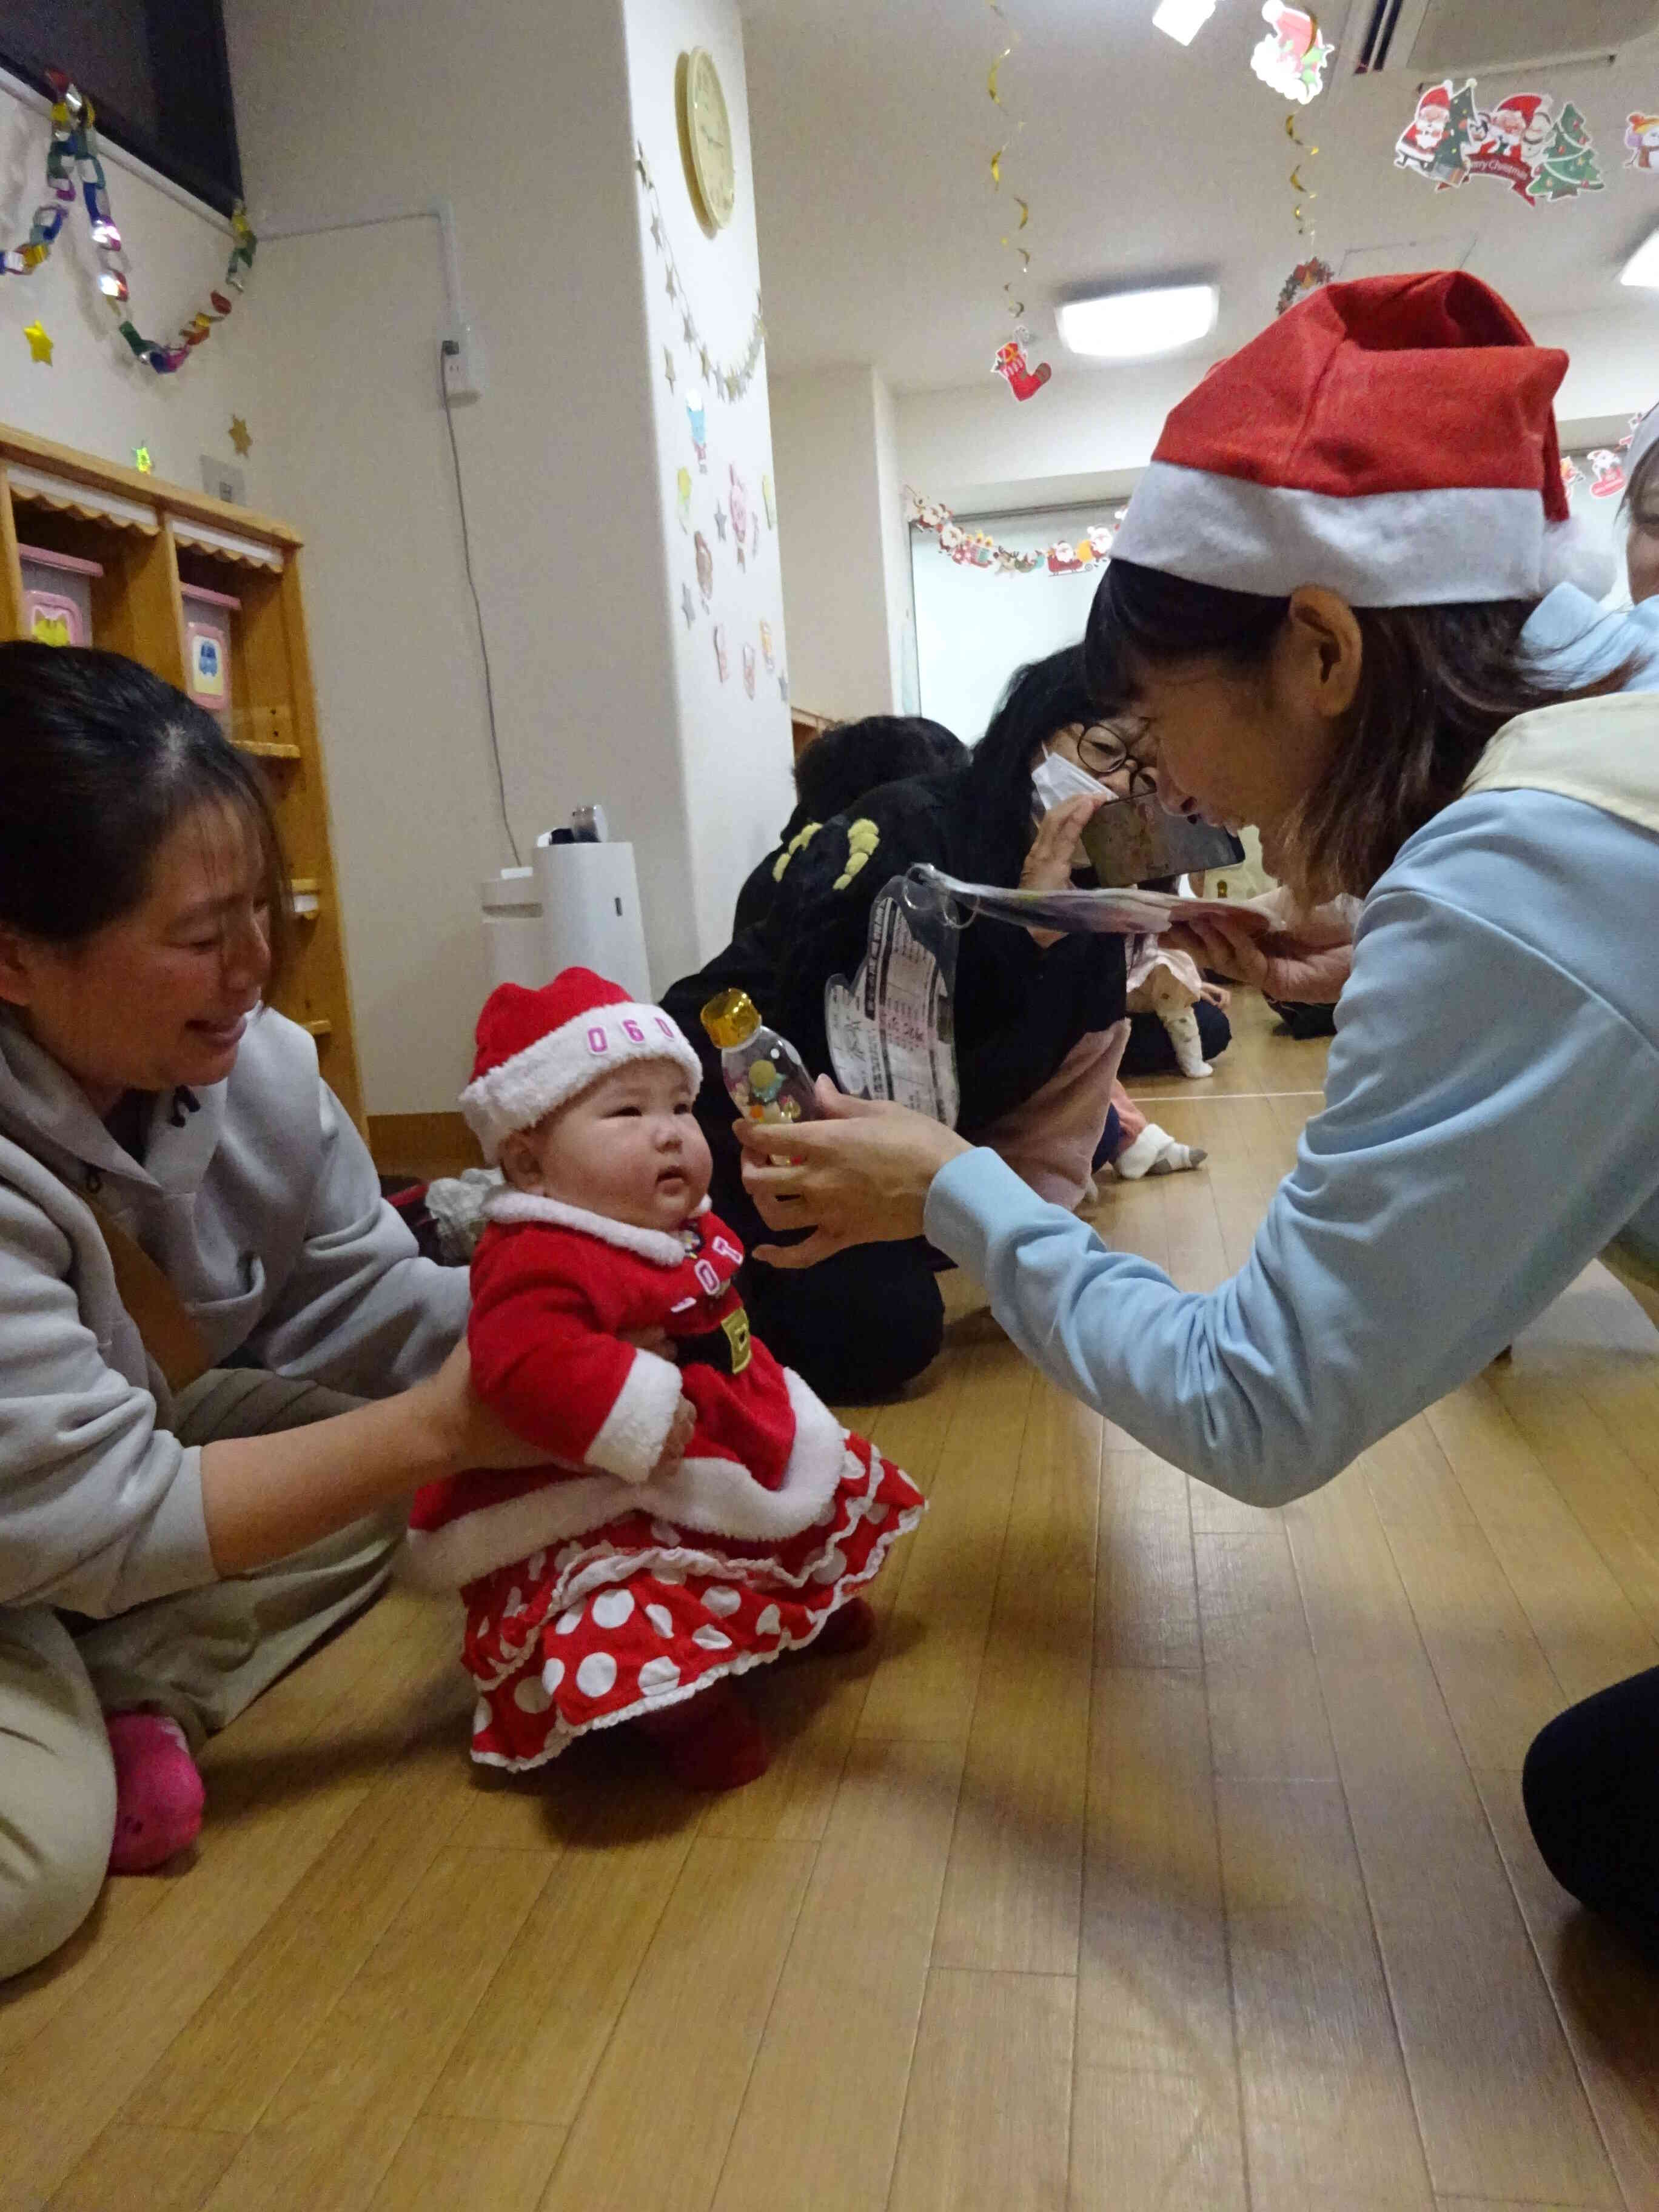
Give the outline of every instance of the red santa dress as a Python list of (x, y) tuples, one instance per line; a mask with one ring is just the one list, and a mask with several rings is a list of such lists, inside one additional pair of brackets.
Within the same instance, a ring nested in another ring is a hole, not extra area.
[[(470, 1346), (475, 1386), (511, 1428), (548, 1450), (550, 1466), (523, 1471), (472, 1470), (418, 1492), (409, 1540), (418, 1579), (462, 1590), (466, 1604), (464, 1661), (479, 1686), (471, 1743), (475, 1759), (515, 1771), (540, 1765), (580, 1735), (684, 1701), (709, 1684), (812, 1642), (831, 1614), (878, 1572), (894, 1540), (915, 1524), (926, 1504), (909, 1478), (840, 1424), (807, 1386), (751, 1336), (733, 1279), (744, 1255), (737, 1237), (706, 1209), (674, 1234), (639, 1228), (528, 1193), (497, 1193), (473, 1262)], [(653, 1478), (682, 1395), (696, 1409), (685, 1456), (667, 1474)]]

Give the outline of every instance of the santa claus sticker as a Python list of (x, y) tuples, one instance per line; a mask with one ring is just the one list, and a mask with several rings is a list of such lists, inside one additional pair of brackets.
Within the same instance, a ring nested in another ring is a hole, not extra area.
[(1550, 142), (1554, 119), (1552, 101), (1547, 94), (1521, 93), (1508, 95), (1486, 114), (1485, 138), (1471, 151), (1467, 167), (1470, 174), (1491, 177), (1508, 185), (1520, 197), (1526, 198), (1545, 149)]
[(1568, 100), (1558, 111), (1550, 94), (1534, 92), (1509, 93), (1486, 112), (1477, 106), (1473, 78), (1458, 88), (1448, 79), (1426, 88), (1419, 96), (1415, 114), (1396, 143), (1395, 166), (1427, 176), (1441, 191), (1457, 189), (1471, 176), (1491, 178), (1505, 185), (1530, 206), (1551, 204), (1606, 188), (1584, 116)]
[(1480, 118), (1474, 99), (1474, 82), (1472, 78), (1458, 88), (1448, 79), (1428, 88), (1420, 94), (1413, 118), (1396, 142), (1395, 166), (1419, 173), (1438, 184), (1461, 181), (1466, 169), (1469, 143)]

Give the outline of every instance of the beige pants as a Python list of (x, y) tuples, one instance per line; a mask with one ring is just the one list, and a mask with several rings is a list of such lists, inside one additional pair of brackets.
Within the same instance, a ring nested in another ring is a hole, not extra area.
[[(371, 1601), (385, 1586), (406, 1515), (399, 1505), (265, 1568), (92, 1623), (43, 1607), (0, 1609), (0, 1981), (37, 1963), (62, 1944), (90, 1911), (105, 1879), (115, 1818), (114, 1778), (102, 1713), (149, 1705), (173, 1714), (196, 1746), (228, 1723), (314, 1644)], [(278, 1431), (325, 1419), (359, 1402), (334, 1391), (251, 1370), (213, 1370), (179, 1395), (173, 1430), (185, 1444)]]

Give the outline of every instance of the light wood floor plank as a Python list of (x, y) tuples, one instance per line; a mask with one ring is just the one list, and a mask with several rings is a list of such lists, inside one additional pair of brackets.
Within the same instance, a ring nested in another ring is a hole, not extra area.
[(1528, 1620), (1566, 1700), (1576, 1700), (1659, 1662), (1659, 1646), (1484, 1378), (1448, 1396), (1425, 1416)]
[(999, 1334), (996, 1340), (975, 1343), (946, 1440), (928, 1513), (901, 1547), (894, 1564), (903, 1571), (879, 1667), (865, 1703), (858, 1732), (864, 1738), (899, 1735), (928, 1742), (967, 1736), (971, 1722), (1035, 1373)]
[(856, 1747), (810, 1882), (714, 2203), (715, 2212), (881, 2212), (888, 2198), (963, 1759), (961, 1743), (927, 1745), (890, 1740)]
[(1214, 1771), (1246, 1779), (1335, 1778), (1337, 1768), (1318, 1675), (1283, 1519), (1274, 1517), (1251, 1534), (1195, 1532), (1194, 1541)]
[(935, 1966), (1052, 1973), (1075, 1973), (1080, 1911), (1101, 1425), (1098, 1417), (1041, 1378), (1031, 1399), (971, 1732), (933, 1950)]
[(445, 1849), (306, 2048), (206, 2205), (211, 2212), (367, 2212), (458, 2037), (549, 1878), (550, 1863), (538, 1853)]
[(1340, 1785), (1328, 1779), (1255, 1781), (1218, 1778), (1216, 1790), (1252, 2201), (1281, 2212), (1324, 2212), (1328, 2204), (1366, 2197), (1431, 2212), (1431, 2185)]
[(1586, 2100), (1364, 1480), (1353, 1471), (1289, 1510), (1292, 1544), (1358, 1850), (1432, 2179), (1443, 2193), (1511, 2195), (1528, 2190), (1599, 2206), (1620, 2201)]
[(88, 2029), (83, 2004), (66, 2003), (0, 2071), (0, 2212), (37, 2207), (61, 2182), (353, 1814), (410, 1731), (409, 1670), (419, 1676), (449, 1631), (441, 1609), (395, 1591), (355, 1627), (278, 1684), (206, 1752), (210, 1817), (189, 1874), (164, 1882), (165, 1899), (110, 1956), (97, 1990), (100, 2016), (123, 2021), (121, 2035), (104, 2038), (96, 2069), (85, 2065)]
[(588, 2091), (543, 2203), (546, 2212), (706, 2212), (730, 2142), (811, 1869), (815, 1847), (799, 1843), (756, 1843), (711, 1838), (696, 1842)]
[(197, 2212), (240, 2147), (240, 2136), (117, 2122), (107, 2128), (50, 2199), (49, 2212)]
[(1082, 1943), (1080, 1948), (1068, 2203), (1074, 2212), (1136, 2203), (1234, 2212), (1246, 2203), (1237, 2071), (1203, 1681), (1194, 1674), (1100, 1665), (1094, 1681)]
[(371, 2203), (370, 2212), (536, 2212), (565, 2138), (561, 2128), (445, 2120), (418, 2119), (405, 2138)]
[(697, 1808), (666, 1792), (648, 1765), (635, 1778), (606, 1771), (580, 1778), (558, 1774), (545, 1784), (562, 1839), (561, 1855), (538, 1899), (452, 2051), (422, 2109), (432, 2118), (564, 2127), (574, 2120), (683, 1869), (697, 1828)]
[(1559, 1888), (1538, 1855), (1526, 1821), (1517, 1775), (1482, 1771), (1475, 1778), (1577, 2060), (1626, 2204), (1635, 2212), (1659, 2204), (1659, 1997), (1654, 1972), (1619, 1936), (1584, 1912)]
[(998, 2212), (1057, 2212), (1066, 2201), (1073, 2028), (1076, 1984), (1072, 1978), (934, 1969), (929, 1978), (888, 2212), (971, 2212), (971, 2208), (996, 2207)]
[(1094, 1638), (1097, 1662), (1121, 1667), (1163, 1666), (1195, 1670), (1202, 1662), (1188, 1480), (1178, 1470), (1138, 1448), (1105, 1450), (1102, 1462)]

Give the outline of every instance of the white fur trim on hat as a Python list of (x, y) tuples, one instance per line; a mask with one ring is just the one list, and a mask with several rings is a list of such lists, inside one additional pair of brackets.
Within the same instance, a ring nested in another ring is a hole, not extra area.
[(1449, 488), (1342, 496), (1258, 483), (1155, 460), (1137, 486), (1112, 549), (1112, 556), (1217, 587), (1279, 597), (1303, 585), (1324, 586), (1358, 607), (1395, 607), (1540, 598), (1569, 576), (1564, 566), (1579, 559), (1567, 525), (1547, 526), (1540, 494), (1526, 489)]
[(459, 1107), (490, 1165), (497, 1162), (501, 1144), (509, 1134), (534, 1126), (556, 1108), (621, 1066), (653, 1060), (669, 1060), (682, 1069), (696, 1088), (702, 1085), (702, 1063), (683, 1032), (659, 1007), (631, 1002), (599, 1006), (545, 1035), (471, 1083), (460, 1094)]
[(806, 1528), (835, 1495), (842, 1474), (847, 1433), (834, 1415), (793, 1370), (784, 1371), (795, 1424), (794, 1443), (778, 1490), (767, 1490), (738, 1462), (726, 1458), (688, 1459), (656, 1480), (639, 1485), (586, 1469), (457, 1518), (430, 1532), (410, 1530), (407, 1539), (408, 1578), (423, 1589), (454, 1589), (542, 1548), (580, 1536), (628, 1512), (653, 1514), (683, 1530), (696, 1530), (753, 1543), (781, 1542)]

